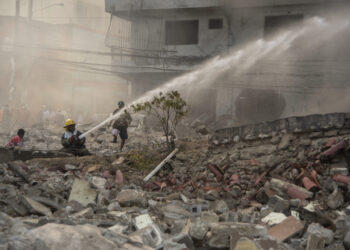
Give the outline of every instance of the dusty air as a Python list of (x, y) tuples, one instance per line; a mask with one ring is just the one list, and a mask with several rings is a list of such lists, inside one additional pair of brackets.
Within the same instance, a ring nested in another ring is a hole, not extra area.
[(90, 250), (104, 249), (195, 250), (223, 249), (290, 250), (295, 249), (318, 250), (329, 249), (350, 250), (350, 72), (350, 2), (346, 0), (329, 1), (309, 0), (258, 1), (222, 0), (1, 0), (0, 5), (0, 226), (0, 249), (9, 250), (45, 249)]

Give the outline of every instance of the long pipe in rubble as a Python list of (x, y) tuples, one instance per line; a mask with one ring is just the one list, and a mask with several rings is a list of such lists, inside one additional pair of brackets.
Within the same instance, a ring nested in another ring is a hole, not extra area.
[(80, 135), (79, 138), (80, 139), (84, 138), (85, 137), (94, 131), (104, 126), (110, 122), (111, 121), (118, 118), (124, 111), (127, 108), (124, 108), (119, 111), (119, 112), (114, 115), (109, 116), (109, 117), (94, 127)]

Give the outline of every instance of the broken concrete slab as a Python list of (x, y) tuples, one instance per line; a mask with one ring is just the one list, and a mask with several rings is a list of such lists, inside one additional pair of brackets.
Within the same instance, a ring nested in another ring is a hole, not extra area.
[(320, 236), (310, 233), (308, 236), (307, 245), (306, 250), (323, 250), (325, 245), (325, 239)]
[(279, 224), (284, 221), (287, 217), (282, 213), (271, 212), (271, 213), (264, 217), (261, 221), (265, 223), (270, 226), (272, 226), (278, 224)]
[(237, 223), (223, 222), (219, 223), (211, 224), (210, 232), (207, 234), (208, 240), (208, 246), (215, 248), (226, 248), (230, 247), (230, 241), (233, 242), (231, 238), (233, 233), (241, 237), (260, 238), (267, 236), (267, 229), (263, 225), (259, 225), (247, 223)]
[(45, 243), (46, 246), (50, 246), (50, 249), (81, 249), (90, 250), (101, 249), (112, 250), (118, 247), (111, 241), (102, 236), (101, 231), (97, 227), (90, 225), (80, 225), (76, 226), (64, 225), (60, 224), (48, 223), (48, 224), (32, 230), (23, 236), (31, 243), (27, 246), (29, 247), (34, 244), (37, 239)]
[(202, 212), (203, 211), (207, 211), (208, 209), (208, 205), (206, 204), (192, 204), (189, 206), (189, 210), (193, 215), (194, 216), (200, 216)]
[(345, 238), (344, 236), (343, 244), (346, 250), (350, 250), (350, 231), (346, 233)]
[(268, 234), (279, 241), (283, 242), (293, 236), (302, 231), (304, 227), (304, 223), (301, 221), (292, 216), (289, 216), (281, 223), (272, 227), (268, 230)]
[(97, 188), (100, 189), (104, 189), (105, 185), (107, 182), (107, 180), (106, 179), (101, 177), (93, 176), (91, 180), (92, 185)]
[(206, 212), (202, 212), (200, 216), (202, 222), (209, 224), (211, 223), (215, 223), (219, 222), (219, 216), (215, 213), (211, 211), (204, 211)]
[(173, 204), (169, 204), (165, 206), (164, 205), (163, 210), (162, 208), (165, 217), (175, 219), (186, 219), (193, 216), (192, 215), (192, 214), (182, 207)]
[(198, 218), (193, 222), (191, 223), (190, 227), (190, 231), (189, 233), (191, 237), (197, 240), (203, 240), (205, 236), (209, 229), (209, 225)]
[(220, 201), (216, 201), (215, 204), (214, 208), (214, 212), (218, 214), (223, 214), (229, 211), (229, 208), (226, 202), (222, 200), (218, 200)]
[(50, 209), (44, 205), (28, 197), (24, 196), (23, 197), (23, 202), (26, 207), (32, 212), (36, 214), (38, 214), (46, 216), (52, 216), (52, 213)]
[(120, 206), (139, 206), (146, 207), (147, 205), (147, 201), (144, 195), (144, 192), (139, 190), (131, 189), (124, 189), (126, 190), (121, 190), (117, 195), (117, 196), (116, 200), (119, 202)]
[(272, 208), (274, 211), (279, 213), (284, 211), (285, 210), (289, 208), (289, 201), (284, 199), (277, 195), (273, 195), (275, 196), (270, 197), (268, 202), (268, 206)]
[[(170, 238), (169, 240), (172, 242), (186, 246), (185, 247), (185, 249), (194, 250), (196, 249), (192, 239), (188, 234), (184, 233), (180, 233)], [(165, 247), (167, 246), (165, 245), (164, 245), (164, 249), (169, 249)], [(182, 247), (181, 250), (183, 249)]]
[(144, 228), (154, 223), (153, 222), (153, 221), (149, 215), (150, 214), (142, 214), (144, 215), (140, 215), (134, 218), (134, 225), (137, 230), (140, 229)]
[(327, 201), (327, 206), (332, 209), (336, 209), (343, 205), (344, 201), (344, 198), (342, 194), (339, 189), (335, 189), (332, 194), (328, 196)]
[(152, 224), (149, 225), (130, 234), (130, 236), (131, 238), (140, 237), (143, 243), (146, 245), (153, 247), (157, 247), (161, 245), (163, 241), (163, 239), (162, 234), (160, 230), (156, 225)]
[(243, 238), (239, 239), (234, 248), (230, 248), (232, 249), (237, 250), (259, 250), (260, 248), (254, 241), (249, 239), (245, 237), (241, 237)]
[(310, 234), (312, 234), (324, 239), (326, 244), (328, 245), (332, 243), (333, 241), (334, 235), (333, 231), (324, 227), (317, 223), (312, 223), (307, 227), (306, 237)]
[(78, 212), (71, 215), (69, 216), (73, 218), (86, 217), (84, 218), (92, 217), (94, 213), (93, 209), (90, 207), (88, 207)]
[(68, 202), (69, 201), (73, 201), (74, 200), (78, 202), (84, 206), (86, 206), (91, 203), (95, 204), (96, 202), (97, 193), (94, 189), (90, 188), (90, 186), (89, 182), (83, 180), (77, 179), (75, 179), (73, 183)]

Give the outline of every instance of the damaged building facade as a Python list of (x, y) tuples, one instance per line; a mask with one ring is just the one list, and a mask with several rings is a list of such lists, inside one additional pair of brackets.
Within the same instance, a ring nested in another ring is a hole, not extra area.
[[(291, 25), (305, 26), (308, 20), (315, 17), (327, 20), (332, 19), (331, 15), (349, 7), (347, 1), (322, 1), (318, 0), (248, 1), (200, 0), (181, 1), (139, 0), (130, 1), (106, 0), (106, 12), (111, 13), (111, 22), (108, 32), (106, 42), (114, 54), (112, 58), (115, 67), (124, 66), (119, 75), (128, 80), (131, 86), (133, 98), (155, 87), (193, 69), (201, 62), (219, 55), (227, 55), (233, 50), (243, 48), (252, 43), (268, 39)], [(257, 63), (242, 74), (228, 73), (218, 79), (208, 87), (199, 88), (192, 86), (185, 90), (197, 118), (204, 112), (213, 115), (205, 118), (223, 122), (223, 126), (268, 120), (295, 115), (302, 115), (321, 112), (318, 107), (326, 102), (339, 101), (338, 97), (339, 91), (344, 92), (349, 77), (346, 66), (350, 57), (348, 52), (340, 50), (335, 51), (331, 46), (322, 47), (323, 45), (312, 51), (300, 51), (294, 55), (289, 54), (277, 59), (264, 58), (263, 62)], [(335, 39), (344, 46), (349, 34)], [(349, 103), (344, 102), (336, 109), (345, 111)], [(334, 112), (328, 107), (323, 107), (322, 112)], [(324, 43), (330, 45), (332, 40)], [(254, 58), (254, 52), (250, 56)]]
[[(16, 1), (1, 1), (0, 6), (0, 53), (1, 57), (0, 64), (0, 107), (8, 105), (13, 114), (11, 124), (18, 126), (16, 115), (22, 106), (26, 105), (31, 114), (27, 125), (34, 124), (41, 120), (41, 113), (44, 105), (53, 112), (64, 110), (72, 117), (87, 122), (93, 118), (100, 119), (113, 110), (120, 98), (127, 101), (128, 91), (126, 81), (111, 73), (110, 60), (110, 52), (104, 45), (105, 31), (108, 25), (108, 16), (104, 11), (104, 3), (97, 4), (90, 0), (52, 2), (37, 0), (32, 1), (19, 1), (16, 9)], [(89, 19), (90, 16), (102, 16), (102, 18)]]

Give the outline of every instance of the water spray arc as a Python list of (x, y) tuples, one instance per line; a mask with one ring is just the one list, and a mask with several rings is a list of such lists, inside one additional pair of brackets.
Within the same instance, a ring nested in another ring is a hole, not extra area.
[[(191, 72), (187, 73), (172, 80), (153, 90), (147, 92), (142, 96), (136, 99), (120, 112), (107, 118), (107, 119), (80, 136), (81, 138), (104, 126), (112, 120), (117, 119), (124, 110), (132, 105), (150, 100), (152, 97), (160, 92), (165, 92), (176, 88), (180, 88), (186, 86), (198, 86), (202, 87), (209, 86), (215, 82), (219, 78), (228, 72), (240, 75), (246, 72), (263, 59), (273, 59), (278, 58), (289, 49), (297, 39), (305, 36), (309, 36), (312, 38), (321, 33), (329, 32), (330, 24), (322, 18), (316, 17), (305, 21), (303, 27), (288, 30), (279, 34), (271, 40), (260, 39), (247, 45), (240, 49), (235, 49), (226, 56), (218, 56), (211, 59), (201, 65)], [(337, 29), (332, 28), (331, 33), (336, 34), (349, 27), (349, 20), (340, 25), (336, 23)], [(323, 39), (331, 39), (332, 34), (331, 34)], [(321, 42), (320, 38), (315, 42)]]

